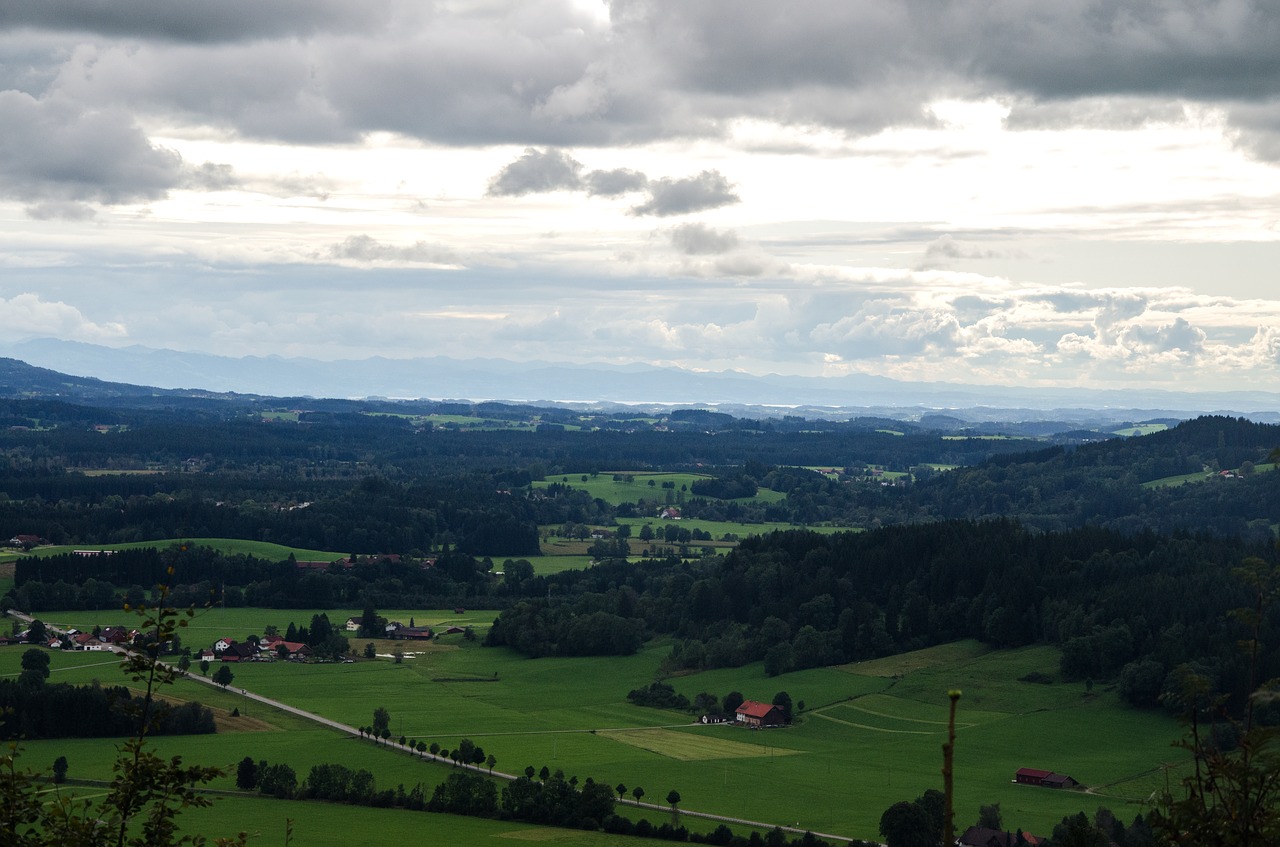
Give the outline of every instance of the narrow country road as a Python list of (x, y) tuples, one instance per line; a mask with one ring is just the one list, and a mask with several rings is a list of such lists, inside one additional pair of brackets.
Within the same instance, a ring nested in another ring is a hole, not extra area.
[[(223, 690), (236, 692), (247, 698), (348, 735), (357, 740), (370, 740), (359, 729), (241, 688), (228, 687)], [(456, 764), (450, 759), (416, 751), (392, 741), (372, 742), (377, 746), (401, 752), (412, 757), (461, 768), (510, 781), (517, 780), (517, 775), (468, 764)], [(681, 809), (678, 815), (761, 828), (767, 830), (777, 827), (784, 832), (802, 835), (810, 830), (795, 827), (689, 810)], [(659, 804), (642, 802), (631, 799), (619, 799), (621, 804), (666, 813), (671, 813), (670, 807)], [(173, 668), (176, 675), (216, 689), (223, 689), (210, 678)], [(850, 837), (814, 831), (814, 835), (822, 839), (845, 842), (853, 841)], [(8, 614), (28, 625), (33, 617), (11, 609)], [(61, 629), (45, 624), (50, 631), (61, 634)], [(589, 730), (565, 730), (562, 732), (589, 732)], [(117, 648), (115, 652), (122, 653), (127, 651)]]

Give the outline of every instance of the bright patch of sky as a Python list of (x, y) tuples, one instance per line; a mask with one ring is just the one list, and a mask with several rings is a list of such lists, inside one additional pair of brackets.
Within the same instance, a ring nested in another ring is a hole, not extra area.
[(22, 0), (0, 16), (0, 343), (40, 337), (240, 355), (509, 357), (518, 360), (640, 362), (763, 373), (844, 374), (1018, 385), (1256, 388), (1280, 375), (1280, 223), (1280, 12), (1269, 2), (1100, 2), (731, 2), (524, 0), (443, 3), (292, 0), (156, 7), (141, 0)]

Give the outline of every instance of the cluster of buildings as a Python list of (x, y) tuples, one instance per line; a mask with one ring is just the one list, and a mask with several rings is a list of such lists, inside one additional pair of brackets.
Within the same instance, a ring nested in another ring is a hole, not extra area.
[(197, 658), (201, 661), (242, 662), (249, 661), (271, 661), (280, 660), (305, 661), (313, 655), (311, 648), (304, 643), (287, 641), (279, 635), (269, 635), (257, 640), (250, 639), (240, 642), (230, 638), (221, 638), (214, 642), (212, 646), (201, 651)]
[(137, 631), (117, 626), (110, 626), (96, 629), (92, 632), (83, 632), (74, 628), (56, 631), (47, 628), (46, 637), (40, 642), (31, 642), (31, 629), (24, 630), (13, 636), (2, 639), (3, 643), (17, 644), (36, 643), (49, 649), (87, 651), (111, 651), (128, 646), (135, 638)]

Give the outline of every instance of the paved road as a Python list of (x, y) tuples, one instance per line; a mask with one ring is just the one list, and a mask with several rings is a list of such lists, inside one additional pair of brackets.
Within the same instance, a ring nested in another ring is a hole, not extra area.
[[(489, 769), (476, 765), (457, 765), (450, 759), (416, 751), (392, 741), (376, 742), (370, 740), (356, 728), (241, 688), (229, 687), (223, 690), (232, 691), (257, 702), (286, 712), (356, 738), (421, 759), (463, 768), (487, 775), (511, 781), (518, 779), (517, 775)], [(696, 811), (681, 809), (679, 815), (768, 829), (778, 828), (785, 832), (803, 835), (806, 829)], [(622, 798), (621, 803), (635, 807), (669, 813), (669, 806)], [(184, 673), (174, 668), (175, 672), (195, 682), (215, 688), (223, 688), (209, 678), (198, 674)], [(849, 837), (826, 833), (814, 832), (815, 836), (828, 840), (848, 842), (854, 840)], [(31, 622), (31, 616), (12, 610), (8, 613), (27, 624)], [(58, 633), (62, 631), (46, 624), (52, 632)], [(590, 732), (587, 730), (565, 730), (561, 732)]]

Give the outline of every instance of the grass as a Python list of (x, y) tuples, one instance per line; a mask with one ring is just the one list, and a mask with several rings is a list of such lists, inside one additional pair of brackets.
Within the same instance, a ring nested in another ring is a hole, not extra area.
[[(632, 535), (629, 540), (633, 546), (644, 543), (639, 540), (639, 529), (646, 524), (650, 524), (656, 536), (665, 531), (666, 526), (673, 524), (683, 529), (693, 530), (697, 529), (710, 533), (713, 539), (718, 540), (730, 535), (740, 538), (800, 528), (796, 525), (783, 522), (744, 523), (706, 520), (693, 518), (673, 522), (652, 518), (619, 518), (618, 523), (632, 526)], [(815, 527), (806, 527), (821, 532), (831, 532), (850, 531), (850, 527)], [(690, 541), (688, 546), (698, 546), (707, 542)]]
[[(1206, 470), (1194, 473), (1170, 476), (1142, 483), (1143, 488), (1155, 488), (1177, 486), (1185, 484), (1206, 482), (1217, 478), (1216, 472)], [(1255, 473), (1274, 471), (1277, 466), (1271, 463), (1255, 464)], [(1235, 473), (1239, 474), (1239, 469), (1234, 469)], [(1224, 480), (1225, 483), (1233, 480)]]
[(284, 844), (287, 820), (292, 822), (293, 844), (309, 847), (344, 847), (364, 843), (399, 844), (453, 844), (457, 845), (543, 843), (564, 847), (649, 847), (670, 842), (510, 822), (392, 809), (374, 809), (316, 802), (281, 801), (257, 797), (220, 797), (211, 808), (185, 810), (179, 819), (184, 832), (202, 833), (211, 838), (245, 831), (253, 835), (250, 844)]
[[(610, 730), (597, 733), (601, 737), (607, 738), (678, 761), (698, 761), (728, 759), (755, 758), (769, 755), (769, 751), (759, 745), (742, 743), (728, 738), (718, 738), (669, 729), (656, 728), (637, 730)], [(794, 755), (801, 751), (787, 750), (782, 755)]]
[(1139, 424), (1111, 431), (1111, 434), (1124, 437), (1130, 437), (1147, 435), (1167, 430), (1168, 426), (1162, 423), (1150, 423), (1146, 424)]
[[(956, 768), (958, 826), (974, 822), (980, 804), (999, 802), (1008, 825), (1044, 835), (1065, 815), (1106, 805), (1129, 819), (1170, 765), (1177, 780), (1186, 755), (1170, 745), (1182, 733), (1176, 723), (1161, 713), (1128, 710), (1112, 691), (1056, 682), (1048, 686), (1018, 681), (1032, 670), (1056, 678), (1058, 652), (1045, 646), (993, 652), (974, 642), (960, 642), (885, 660), (767, 677), (760, 663), (675, 677), (669, 681), (683, 694), (740, 692), (749, 699), (767, 700), (784, 689), (803, 710), (791, 728), (751, 732), (734, 726), (701, 726), (687, 713), (637, 707), (625, 701), (626, 692), (651, 681), (671, 642), (652, 642), (630, 658), (534, 659), (460, 640), (434, 645), (401, 664), (384, 661), (324, 665), (254, 664), (235, 666), (235, 685), (356, 726), (369, 723), (375, 706), (390, 710), (392, 732), (450, 747), (466, 736), (497, 757), (499, 770), (520, 772), (528, 765), (645, 789), (650, 800), (677, 789), (687, 808), (873, 839), (884, 808), (940, 785), (940, 745), (946, 736), (947, 690), (961, 687)], [(447, 771), (360, 741), (348, 739), (249, 704), (250, 716), (270, 724), (271, 730), (158, 741), (165, 751), (181, 752), (193, 761), (227, 764), (246, 755), (291, 763), (300, 774), (319, 761), (340, 761), (374, 771), (380, 784), (438, 781)], [(309, 621), (309, 611), (215, 610), (196, 620), (202, 635), (259, 631), (263, 621)], [(77, 741), (32, 743), (32, 762), (46, 762), (65, 749), (73, 767), (101, 769), (109, 759), (110, 744)], [(1019, 787), (1009, 781), (1018, 767), (1039, 767), (1070, 774), (1098, 793), (1094, 795)], [(111, 677), (108, 667), (72, 667), (86, 658), (55, 654), (55, 678)], [(225, 710), (236, 707), (235, 693), (200, 690), (199, 697)], [(23, 648), (0, 649), (0, 667), (15, 668)], [(452, 612), (417, 611), (416, 619), (434, 624), (454, 617)], [(60, 613), (49, 619), (72, 619), (85, 613)], [(477, 620), (493, 613), (465, 614), (458, 619)], [(345, 610), (329, 615), (345, 621)]]
[[(620, 471), (609, 471), (596, 474), (565, 474), (532, 483), (534, 488), (545, 488), (554, 483), (565, 484), (572, 488), (585, 491), (593, 498), (599, 498), (615, 506), (624, 503), (635, 503), (642, 499), (664, 502), (668, 491), (678, 494), (683, 490), (685, 498), (692, 497), (692, 485), (695, 480), (712, 478), (708, 474)], [(785, 493), (761, 488), (754, 497), (738, 498), (738, 502), (774, 503), (785, 499)], [(663, 488), (664, 483), (669, 483), (675, 488)], [(625, 479), (614, 480), (615, 475)], [(626, 482), (625, 477), (630, 477), (632, 481)]]
[(109, 550), (134, 549), (152, 547), (162, 549), (181, 543), (209, 547), (228, 555), (242, 554), (272, 561), (283, 561), (293, 554), (296, 559), (307, 561), (332, 561), (345, 557), (347, 553), (296, 548), (265, 542), (242, 539), (214, 538), (183, 538), (179, 539), (155, 539), (146, 541), (115, 544), (52, 545), (34, 549), (30, 555), (37, 556), (49, 556), (65, 554), (78, 549)]
[[(576, 569), (584, 569), (590, 566), (593, 560), (590, 555), (579, 555), (570, 553), (565, 555), (550, 555), (517, 557), (529, 561), (533, 566), (536, 574), (543, 575)], [(549, 552), (547, 543), (543, 541), (543, 549)], [(550, 550), (556, 549), (556, 545), (550, 545)], [(589, 546), (590, 542), (585, 542), (583, 546)]]

